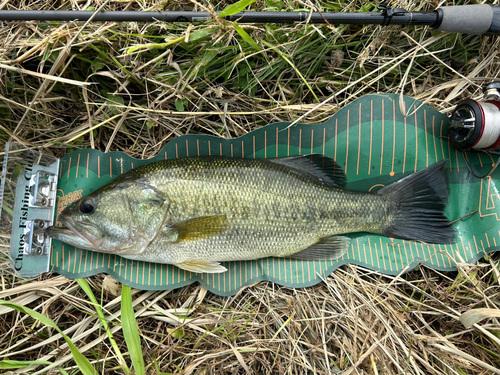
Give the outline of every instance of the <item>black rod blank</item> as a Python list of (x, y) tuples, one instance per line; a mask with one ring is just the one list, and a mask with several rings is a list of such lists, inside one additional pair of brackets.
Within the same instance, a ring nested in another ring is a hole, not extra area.
[[(442, 7), (433, 12), (409, 12), (403, 9), (392, 9), (387, 6), (379, 6), (380, 12), (323, 12), (256, 12), (250, 11), (224, 17), (224, 19), (244, 23), (290, 23), (301, 22), (339, 24), (412, 25), (429, 25), (441, 31), (454, 32), (476, 35), (500, 35), (500, 7), (484, 4), (469, 5)], [(212, 18), (208, 12), (183, 11), (102, 11), (94, 16), (93, 21), (134, 22), (203, 22)], [(32, 11), (28, 10), (8, 11), (0, 11), (0, 21), (85, 21), (94, 15), (94, 11), (56, 11), (50, 10)]]
[[(328, 12), (323, 13), (315, 12), (254, 12), (250, 11), (224, 17), (224, 19), (244, 23), (288, 23), (301, 22), (341, 24), (401, 24), (432, 25), (437, 22), (439, 15), (435, 12), (406, 12), (397, 16), (389, 17), (382, 12), (360, 12), (356, 13)], [(92, 21), (137, 22), (152, 22), (156, 21), (171, 22), (201, 22), (209, 20), (211, 15), (207, 12), (183, 11), (101, 11), (94, 17)], [(24, 10), (22, 11), (0, 11), (0, 20), (10, 20), (25, 21), (29, 20), (46, 21), (86, 21), (96, 12), (90, 11), (34, 11)]]

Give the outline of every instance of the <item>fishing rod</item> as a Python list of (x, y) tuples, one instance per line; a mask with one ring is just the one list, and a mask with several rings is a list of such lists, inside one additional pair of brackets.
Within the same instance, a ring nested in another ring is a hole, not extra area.
[[(378, 5), (379, 12), (281, 12), (260, 12), (248, 11), (222, 17), (223, 19), (243, 23), (287, 23), (306, 22), (318, 24), (358, 24), (365, 25), (370, 24), (387, 26), (388, 25), (428, 25), (440, 31), (477, 35), (500, 35), (500, 6), (495, 6), (484, 4), (476, 4), (474, 5), (448, 6), (441, 7), (432, 12), (409, 12), (401, 8), (392, 8), (388, 5)], [(102, 11), (97, 14), (93, 11), (29, 10), (9, 10), (0, 12), (0, 21), (87, 21), (95, 14), (93, 21), (132, 22), (202, 22), (210, 20), (212, 16), (209, 12), (197, 11)]]

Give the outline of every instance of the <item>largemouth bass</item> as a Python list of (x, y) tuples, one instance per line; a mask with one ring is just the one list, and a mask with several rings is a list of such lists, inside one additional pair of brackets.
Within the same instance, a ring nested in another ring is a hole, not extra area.
[(119, 255), (130, 259), (171, 264), (196, 273), (217, 273), (227, 270), (218, 262), (273, 257), (291, 257), (301, 259), (335, 259), (343, 255), (349, 246), (349, 238), (340, 234), (355, 232), (367, 232), (395, 238), (422, 241), (429, 243), (453, 243), (455, 234), (443, 212), (448, 201), (448, 188), (444, 162), (438, 163), (393, 183), (373, 193), (345, 190), (346, 179), (342, 169), (330, 158), (315, 154), (280, 159), (236, 159), (225, 157), (199, 157), (155, 162), (127, 172), (99, 189), (66, 207), (58, 217), (65, 227), (51, 227), (46, 230), (49, 236), (80, 248)]

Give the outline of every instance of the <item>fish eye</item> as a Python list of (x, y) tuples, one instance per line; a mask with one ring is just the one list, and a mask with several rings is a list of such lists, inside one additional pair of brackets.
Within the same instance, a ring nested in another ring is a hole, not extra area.
[(80, 205), (79, 209), (82, 214), (91, 214), (95, 211), (95, 207), (91, 202), (87, 200), (88, 201), (82, 201), (82, 203)]

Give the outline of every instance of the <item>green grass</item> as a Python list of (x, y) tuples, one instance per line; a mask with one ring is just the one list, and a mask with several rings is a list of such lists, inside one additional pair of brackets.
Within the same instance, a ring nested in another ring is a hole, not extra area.
[[(462, 98), (482, 99), (481, 85), (499, 78), (498, 38), (438, 33), (428, 27), (290, 24), (246, 25), (214, 20), (204, 24), (91, 23), (82, 29), (83, 23), (43, 22), (1, 22), (0, 32), (0, 139), (4, 142), (12, 138), (59, 158), (74, 150), (92, 147), (104, 151), (123, 151), (136, 158), (152, 157), (170, 140), (185, 134), (207, 134), (231, 139), (272, 122), (299, 120), (304, 123), (323, 122), (346, 104), (365, 94), (396, 93), (414, 97), (448, 114)], [(466, 329), (459, 320), (461, 314), (473, 308), (499, 309), (500, 256), (494, 253), (475, 266), (461, 265), (457, 273), (444, 273), (421, 267), (397, 278), (350, 266), (343, 266), (315, 287), (291, 290), (265, 281), (249, 287), (233, 297), (218, 297), (195, 284), (171, 291), (139, 291), (120, 286), (114, 279), (103, 274), (75, 282), (50, 273), (28, 281), (10, 273), (6, 256), (2, 256), (0, 323), (0, 369), (19, 369), (20, 373), (104, 374), (231, 374), (235, 373), (352, 374), (488, 374), (499, 368), (500, 328), (498, 318), (490, 317)], [(259, 0), (240, 3), (252, 10), (286, 11), (318, 9), (322, 11), (374, 11), (379, 3), (341, 0), (308, 2)], [(181, 10), (202, 9), (210, 4), (185, 1), (130, 2), (110, 1), (105, 10)], [(69, 9), (85, 4), (63, 0), (59, 2), (2, 2), (3, 9)], [(415, 11), (432, 11), (433, 2), (397, 1), (391, 5)], [(2, 222), (2, 249), (6, 253), (6, 222)], [(66, 45), (80, 31), (68, 54), (61, 55)], [(216, 10), (222, 10), (229, 2), (211, 3)], [(102, 3), (91, 1), (88, 6), (97, 9)]]

